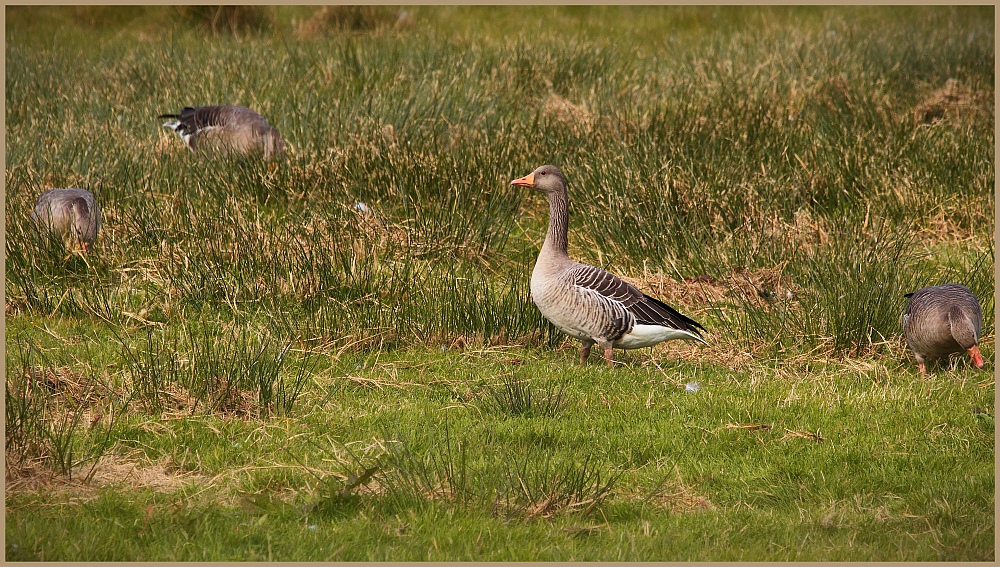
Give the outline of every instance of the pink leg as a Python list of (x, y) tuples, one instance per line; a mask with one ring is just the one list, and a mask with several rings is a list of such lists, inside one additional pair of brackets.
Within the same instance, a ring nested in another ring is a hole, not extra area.
[(583, 364), (586, 362), (590, 355), (592, 345), (586, 344), (581, 348), (580, 355), (580, 363)]
[(608, 366), (614, 366), (613, 351), (612, 347), (608, 346), (608, 347), (604, 348), (604, 356)]

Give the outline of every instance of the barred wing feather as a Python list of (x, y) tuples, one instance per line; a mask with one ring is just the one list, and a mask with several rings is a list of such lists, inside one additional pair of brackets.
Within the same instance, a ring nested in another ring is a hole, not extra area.
[(637, 324), (658, 325), (688, 331), (700, 336), (698, 329), (704, 329), (700, 324), (678, 312), (663, 302), (644, 294), (634, 286), (609, 272), (593, 266), (580, 264), (570, 272), (574, 282), (578, 287), (598, 293), (603, 298), (620, 304), (634, 316)]

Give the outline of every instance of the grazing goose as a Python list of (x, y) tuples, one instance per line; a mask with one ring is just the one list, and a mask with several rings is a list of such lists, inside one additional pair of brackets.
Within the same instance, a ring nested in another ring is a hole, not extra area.
[(48, 230), (69, 241), (77, 241), (86, 252), (94, 241), (101, 225), (101, 213), (95, 198), (89, 191), (77, 188), (53, 189), (43, 192), (37, 199), (30, 218), (44, 230)]
[(949, 283), (938, 286), (926, 287), (905, 296), (909, 298), (903, 317), (903, 332), (908, 346), (914, 353), (921, 375), (927, 375), (926, 359), (933, 359), (964, 351), (968, 352), (976, 367), (983, 368), (984, 361), (978, 347), (982, 324), (982, 308), (974, 294), (967, 288), (958, 284)]
[(550, 209), (548, 232), (533, 270), (530, 285), (532, 299), (543, 315), (563, 332), (582, 341), (581, 363), (586, 361), (594, 344), (602, 348), (608, 365), (613, 365), (613, 348), (629, 349), (647, 347), (672, 339), (690, 339), (707, 344), (700, 336), (701, 325), (658, 300), (642, 293), (634, 286), (599, 268), (573, 261), (567, 255), (568, 201), (564, 177), (557, 167), (546, 164), (524, 177), (512, 181), (511, 185), (532, 188), (546, 195)]
[(282, 157), (285, 151), (285, 145), (279, 133), (260, 115), (247, 107), (230, 105), (223, 106), (185, 107), (177, 114), (161, 114), (158, 119), (171, 119), (162, 125), (174, 130), (194, 152), (205, 147), (216, 149), (222, 148), (245, 153), (254, 152), (262, 152), (265, 158)]

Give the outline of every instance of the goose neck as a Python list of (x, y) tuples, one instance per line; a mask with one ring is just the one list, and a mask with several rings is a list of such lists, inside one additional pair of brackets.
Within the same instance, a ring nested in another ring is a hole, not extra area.
[(554, 192), (548, 195), (548, 199), (550, 210), (549, 226), (542, 249), (542, 254), (553, 254), (559, 256), (567, 256), (568, 234), (568, 198), (565, 190)]

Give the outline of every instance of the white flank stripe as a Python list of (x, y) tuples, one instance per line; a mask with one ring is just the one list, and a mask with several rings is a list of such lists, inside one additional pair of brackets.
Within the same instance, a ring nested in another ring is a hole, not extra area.
[(613, 343), (614, 348), (631, 349), (649, 347), (664, 341), (675, 340), (695, 340), (704, 344), (708, 344), (703, 339), (688, 331), (671, 328), (658, 325), (648, 325), (638, 324), (633, 327), (632, 331)]

